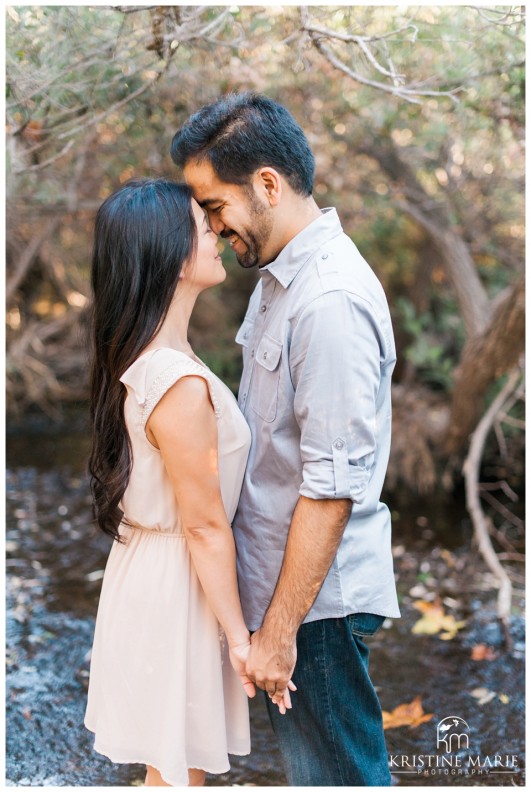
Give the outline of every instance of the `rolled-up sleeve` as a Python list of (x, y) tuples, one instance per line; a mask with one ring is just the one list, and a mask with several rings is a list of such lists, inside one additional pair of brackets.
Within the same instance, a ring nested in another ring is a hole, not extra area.
[(303, 480), (298, 493), (312, 499), (350, 499), (357, 504), (363, 501), (374, 464), (376, 436), (376, 405), (380, 383), (380, 362), (383, 354), (381, 334), (370, 304), (359, 296), (339, 289), (320, 295), (305, 308), (293, 329), (289, 356), (291, 377), (295, 389), (294, 410), (301, 435), (300, 448), (303, 471)]

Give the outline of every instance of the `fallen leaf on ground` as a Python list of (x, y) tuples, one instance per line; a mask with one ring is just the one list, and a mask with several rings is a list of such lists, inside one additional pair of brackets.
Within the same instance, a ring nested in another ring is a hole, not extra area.
[(454, 638), (460, 628), (465, 627), (466, 621), (456, 621), (453, 615), (445, 613), (444, 609), (439, 599), (432, 603), (422, 600), (418, 600), (413, 603), (413, 607), (420, 611), (424, 615), (415, 624), (412, 629), (413, 634), (435, 635), (440, 633), (439, 637), (444, 640), (450, 640)]
[(413, 729), (419, 725), (432, 719), (435, 715), (424, 713), (421, 701), (421, 697), (417, 696), (413, 701), (399, 705), (391, 712), (382, 711), (384, 729), (395, 728), (406, 725)]
[(510, 700), (510, 698), (505, 694), (499, 694), (498, 699), (504, 704), (508, 704)]
[(104, 574), (104, 570), (103, 569), (99, 569), (85, 575), (85, 579), (89, 582), (97, 582), (102, 579), (103, 579)]
[(453, 567), (455, 566), (455, 557), (450, 551), (446, 549), (442, 549), (440, 553), (440, 556), (445, 560), (448, 565), (448, 566)]
[(470, 695), (478, 700), (478, 705), (483, 705), (491, 701), (497, 696), (496, 692), (488, 689), (480, 687), (470, 691)]
[(493, 648), (484, 644), (477, 644), (472, 647), (471, 655), (471, 659), (478, 661), (491, 660), (495, 659), (497, 655)]
[(412, 587), (409, 591), (409, 595), (413, 597), (423, 597), (429, 593), (425, 586), (421, 583), (417, 583), (416, 585)]
[(455, 599), (447, 596), (441, 601), (448, 607), (454, 609), (460, 607), (461, 604), (460, 600)]

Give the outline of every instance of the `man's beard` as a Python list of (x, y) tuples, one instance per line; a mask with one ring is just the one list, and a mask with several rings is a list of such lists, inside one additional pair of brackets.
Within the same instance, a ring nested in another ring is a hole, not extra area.
[(259, 243), (254, 235), (249, 234), (245, 239), (240, 237), (246, 246), (246, 248), (244, 252), (240, 254), (236, 253), (236, 257), (239, 264), (244, 268), (251, 268), (259, 264), (260, 259), (259, 256)]
[[(248, 195), (249, 201), (248, 205), (250, 218), (250, 222), (253, 226), (253, 230), (245, 229), (245, 236), (236, 234), (246, 247), (245, 251), (240, 254), (236, 253), (236, 257), (239, 264), (244, 268), (250, 268), (267, 262), (261, 260), (261, 255), (270, 237), (273, 222), (267, 208), (260, 203), (253, 190), (249, 188)], [(238, 233), (234, 231), (226, 235), (229, 236), (233, 233)]]

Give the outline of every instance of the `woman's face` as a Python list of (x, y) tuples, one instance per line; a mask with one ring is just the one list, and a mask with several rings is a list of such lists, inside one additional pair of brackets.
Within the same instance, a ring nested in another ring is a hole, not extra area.
[(223, 282), (226, 277), (226, 272), (223, 266), (218, 247), (217, 235), (211, 230), (205, 213), (196, 201), (192, 198), (192, 210), (194, 215), (197, 231), (197, 249), (195, 259), (186, 266), (183, 274), (186, 281), (200, 291)]

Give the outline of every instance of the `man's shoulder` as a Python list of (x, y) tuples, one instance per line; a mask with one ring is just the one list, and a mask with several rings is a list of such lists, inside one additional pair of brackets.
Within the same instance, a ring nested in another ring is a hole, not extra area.
[(351, 294), (354, 299), (360, 299), (373, 305), (387, 304), (383, 288), (375, 272), (363, 256), (356, 245), (348, 235), (341, 233), (321, 245), (317, 250), (305, 270), (299, 286), (301, 294), (300, 308), (322, 295), (335, 291), (342, 291)]

